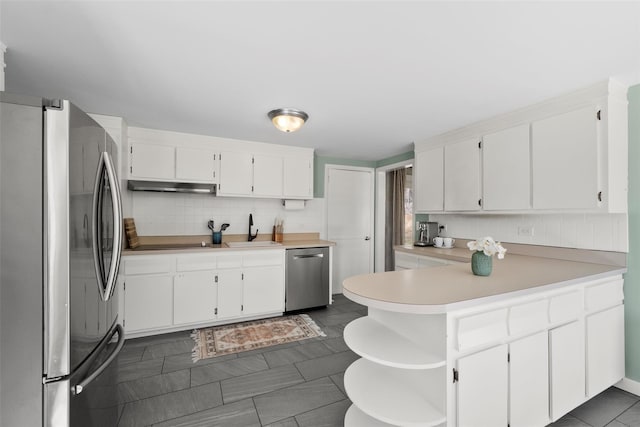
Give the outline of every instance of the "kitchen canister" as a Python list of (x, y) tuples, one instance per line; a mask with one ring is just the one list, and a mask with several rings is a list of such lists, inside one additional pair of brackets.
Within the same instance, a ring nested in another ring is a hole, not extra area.
[(485, 255), (482, 251), (477, 251), (472, 254), (471, 262), (471, 266), (473, 274), (479, 276), (489, 276), (492, 271), (492, 256)]
[(212, 243), (215, 244), (221, 244), (222, 242), (222, 232), (220, 231), (213, 231), (212, 234)]

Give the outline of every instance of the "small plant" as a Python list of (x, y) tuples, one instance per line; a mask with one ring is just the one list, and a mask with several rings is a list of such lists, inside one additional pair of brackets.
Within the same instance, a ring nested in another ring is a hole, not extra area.
[(506, 252), (506, 249), (502, 246), (500, 242), (496, 242), (492, 237), (484, 237), (484, 238), (473, 241), (467, 243), (468, 248), (472, 251), (479, 251), (483, 252), (486, 256), (492, 256), (497, 254), (497, 259), (503, 259)]

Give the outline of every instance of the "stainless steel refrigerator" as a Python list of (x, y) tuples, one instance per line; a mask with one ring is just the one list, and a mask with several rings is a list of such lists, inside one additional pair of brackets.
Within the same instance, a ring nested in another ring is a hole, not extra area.
[(70, 102), (11, 95), (0, 92), (0, 426), (116, 426), (118, 413), (114, 360), (124, 342), (123, 330), (119, 323), (116, 285), (122, 244), (122, 218), (120, 193), (117, 175), (117, 145), (100, 125)]

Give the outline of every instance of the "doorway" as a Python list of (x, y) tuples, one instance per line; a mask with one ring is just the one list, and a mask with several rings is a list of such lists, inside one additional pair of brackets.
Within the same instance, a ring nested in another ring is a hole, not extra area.
[(348, 166), (325, 165), (325, 195), (327, 202), (327, 239), (336, 242), (333, 253), (332, 288), (332, 293), (342, 293), (342, 281), (348, 277), (360, 274), (372, 273), (374, 264), (374, 169)]
[(400, 245), (412, 244), (414, 239), (413, 190), (413, 160), (408, 160), (376, 169), (376, 235), (377, 239), (375, 249), (375, 272), (393, 271), (395, 267), (393, 246)]

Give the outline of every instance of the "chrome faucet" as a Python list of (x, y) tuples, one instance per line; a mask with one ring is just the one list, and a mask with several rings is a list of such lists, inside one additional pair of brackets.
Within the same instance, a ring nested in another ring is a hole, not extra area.
[(252, 214), (249, 214), (249, 223), (248, 240), (249, 242), (254, 240), (257, 237), (259, 229), (256, 229), (256, 231), (255, 235), (252, 235), (252, 231), (253, 221)]

